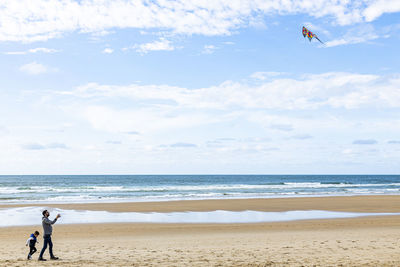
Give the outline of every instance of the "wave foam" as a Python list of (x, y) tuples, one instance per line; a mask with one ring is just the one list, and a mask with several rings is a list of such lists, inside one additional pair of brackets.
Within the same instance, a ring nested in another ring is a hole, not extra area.
[(400, 183), (382, 184), (354, 184), (334, 182), (327, 183), (327, 182), (322, 183), (318, 182), (301, 182), (297, 183), (293, 182), (284, 182), (286, 183), (270, 184), (257, 184), (253, 185), (245, 184), (230, 184), (208, 185), (200, 185), (152, 186), (80, 186), (62, 187), (42, 186), (20, 187), (15, 186), (13, 187), (0, 187), (0, 193), (6, 194), (21, 193), (33, 193), (40, 192), (44, 193), (48, 192), (67, 193), (92, 192), (161, 192), (176, 191), (180, 192), (185, 191), (193, 191), (234, 190), (257, 190), (280, 189), (311, 188), (354, 188), (363, 187), (361, 188), (377, 187), (400, 186)]

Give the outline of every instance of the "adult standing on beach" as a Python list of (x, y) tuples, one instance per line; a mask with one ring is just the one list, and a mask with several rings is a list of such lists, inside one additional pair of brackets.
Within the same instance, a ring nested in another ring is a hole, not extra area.
[(45, 210), (41, 213), (43, 214), (42, 220), (42, 224), (44, 232), (43, 237), (44, 241), (43, 243), (43, 247), (40, 253), (38, 260), (41, 261), (45, 261), (47, 260), (43, 258), (43, 255), (49, 244), (50, 259), (52, 260), (56, 260), (59, 258), (54, 256), (52, 248), (53, 248), (53, 244), (51, 239), (52, 231), (52, 226), (61, 216), (59, 213), (54, 220), (50, 220), (49, 218), (50, 214), (47, 210)]

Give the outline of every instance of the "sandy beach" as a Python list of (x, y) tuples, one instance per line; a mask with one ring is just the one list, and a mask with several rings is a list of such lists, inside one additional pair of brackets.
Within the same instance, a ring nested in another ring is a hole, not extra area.
[[(0, 257), (0, 266), (400, 266), (400, 216), (376, 216), (347, 219), (336, 219), (247, 224), (93, 224), (55, 225), (53, 237), (55, 255), (61, 257), (59, 261), (36, 262), (38, 254), (34, 255), (34, 261), (26, 261), (27, 249), (24, 244), (28, 234), (37, 229), (42, 232), (41, 226), (8, 227), (0, 229), (0, 236), (3, 245)], [(352, 197), (301, 198), (273, 199), (212, 200), (136, 203), (72, 204), (50, 204), (45, 206), (75, 209), (119, 211), (162, 212), (178, 211), (245, 210), (276, 211), (299, 210), (320, 210), (366, 212), (400, 212), (400, 196), (358, 196)], [(39, 237), (40, 244), (36, 247), (40, 250), (42, 241)], [(0, 208), (10, 207), (15, 205), (4, 205)], [(44, 255), (49, 258), (48, 252)]]

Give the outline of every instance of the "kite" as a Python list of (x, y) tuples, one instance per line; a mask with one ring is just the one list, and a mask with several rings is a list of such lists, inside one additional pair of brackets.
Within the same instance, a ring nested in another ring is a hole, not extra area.
[(311, 43), (312, 38), (316, 38), (317, 40), (323, 44), (325, 44), (317, 37), (318, 36), (307, 29), (307, 28), (303, 26), (302, 31), (303, 36), (305, 39), (306, 35)]

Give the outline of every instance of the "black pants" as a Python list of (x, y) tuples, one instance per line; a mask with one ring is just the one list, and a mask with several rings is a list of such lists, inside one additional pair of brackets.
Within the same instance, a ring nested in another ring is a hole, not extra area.
[(51, 235), (44, 235), (43, 238), (44, 240), (43, 247), (40, 253), (39, 258), (42, 258), (44, 253), (47, 248), (48, 244), (49, 246), (50, 257), (52, 258), (54, 257), (52, 249), (53, 248), (53, 244), (51, 239)]
[(34, 247), (36, 246), (30, 246), (30, 250), (29, 255), (31, 256), (38, 250)]

